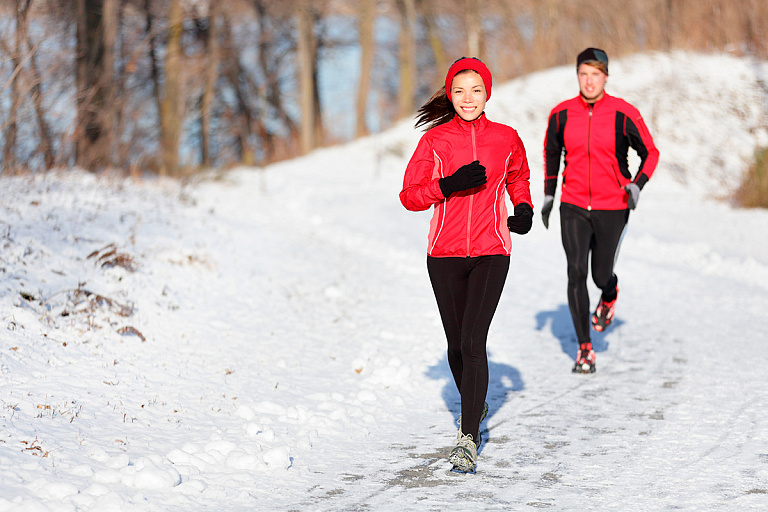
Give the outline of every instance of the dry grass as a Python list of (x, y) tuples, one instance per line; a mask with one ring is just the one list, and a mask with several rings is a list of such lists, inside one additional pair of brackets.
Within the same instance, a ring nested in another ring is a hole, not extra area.
[(136, 270), (137, 266), (133, 258), (129, 254), (118, 252), (116, 245), (112, 243), (88, 255), (87, 259), (95, 258), (98, 264), (100, 264), (102, 268), (110, 268), (116, 266), (121, 267), (130, 272), (134, 272)]
[(146, 340), (145, 336), (133, 326), (126, 326), (117, 330), (117, 333), (123, 336), (127, 336), (131, 335), (136, 336), (143, 342), (147, 341)]
[(748, 170), (740, 187), (735, 194), (735, 198), (739, 205), (749, 208), (768, 208), (768, 146), (757, 150), (755, 156), (755, 160)]
[(67, 298), (67, 303), (64, 309), (59, 315), (63, 317), (84, 313), (92, 315), (99, 310), (105, 309), (121, 317), (129, 317), (134, 313), (135, 309), (134, 305), (130, 303), (124, 304), (105, 296), (92, 292), (81, 287), (75, 289), (65, 291)]

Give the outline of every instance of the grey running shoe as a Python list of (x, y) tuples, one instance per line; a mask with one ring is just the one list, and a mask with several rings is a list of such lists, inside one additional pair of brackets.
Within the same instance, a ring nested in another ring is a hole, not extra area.
[(476, 468), (477, 450), (477, 446), (474, 441), (471, 434), (463, 435), (460, 434), (456, 445), (452, 450), (449, 457), (449, 461), (453, 466), (453, 470), (461, 472), (474, 472)]

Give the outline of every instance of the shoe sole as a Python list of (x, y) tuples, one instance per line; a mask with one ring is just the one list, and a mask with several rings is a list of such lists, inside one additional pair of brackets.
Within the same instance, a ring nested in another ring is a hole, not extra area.
[(611, 322), (602, 323), (592, 321), (592, 325), (595, 331), (599, 332), (603, 332), (607, 327), (611, 325)]
[(453, 451), (449, 457), (449, 461), (453, 466), (454, 470), (467, 473), (468, 472), (474, 472), (476, 468), (476, 464), (471, 459), (467, 451), (463, 448), (460, 447)]
[(607, 327), (611, 325), (613, 317), (603, 319), (598, 317), (593, 312), (591, 319), (591, 323), (595, 331), (600, 332), (604, 331)]
[(578, 364), (573, 367), (572, 372), (573, 373), (588, 374), (595, 373), (596, 369), (596, 365), (583, 365), (579, 366)]

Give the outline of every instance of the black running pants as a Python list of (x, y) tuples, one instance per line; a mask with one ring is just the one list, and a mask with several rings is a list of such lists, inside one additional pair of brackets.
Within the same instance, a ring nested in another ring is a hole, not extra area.
[(560, 212), (562, 241), (567, 260), (568, 283), (567, 294), (569, 307), (579, 344), (590, 342), (590, 308), (587, 283), (590, 255), (591, 251), (591, 268), (593, 281), (602, 292), (603, 298), (608, 301), (615, 299), (617, 292), (617, 277), (613, 272), (621, 241), (629, 216), (629, 210), (595, 210), (591, 211), (566, 203), (561, 203)]
[(486, 346), (488, 331), (502, 292), (510, 264), (510, 256), (490, 255), (470, 258), (453, 257), (437, 258), (428, 256), (427, 267), (448, 343), (447, 357), (454, 380), (461, 396), (462, 434), (471, 434), (474, 440), (478, 439), (480, 418), (487, 393), (489, 379)]

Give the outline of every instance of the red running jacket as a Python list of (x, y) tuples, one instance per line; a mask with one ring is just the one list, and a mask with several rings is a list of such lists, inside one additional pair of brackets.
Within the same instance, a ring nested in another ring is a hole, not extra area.
[[(514, 205), (524, 202), (532, 206), (529, 185), (530, 173), (523, 144), (516, 131), (509, 126), (489, 121), (484, 114), (472, 122), (465, 122), (457, 115), (450, 121), (431, 129), (424, 134), (406, 168), (400, 199), (405, 208), (412, 211), (422, 211), (435, 206), (428, 237), (428, 255), (435, 257), (471, 257), (485, 255), (509, 255), (511, 248), (510, 234), (507, 225), (507, 211), (504, 194), (505, 188)], [(486, 169), (487, 183), (477, 188), (454, 193), (446, 200), (438, 184), (440, 178), (453, 174), (458, 168), (477, 159)]]
[[(561, 201), (589, 210), (619, 210), (628, 208), (627, 201), (628, 195), (624, 188), (632, 180), (642, 189), (655, 170), (660, 155), (638, 110), (626, 101), (606, 94), (591, 107), (581, 96), (562, 102), (551, 111), (544, 144), (545, 180), (545, 195), (555, 195), (561, 155), (565, 149), (565, 159)], [(633, 180), (628, 167), (627, 155), (629, 146), (633, 148), (641, 159), (639, 169)]]

